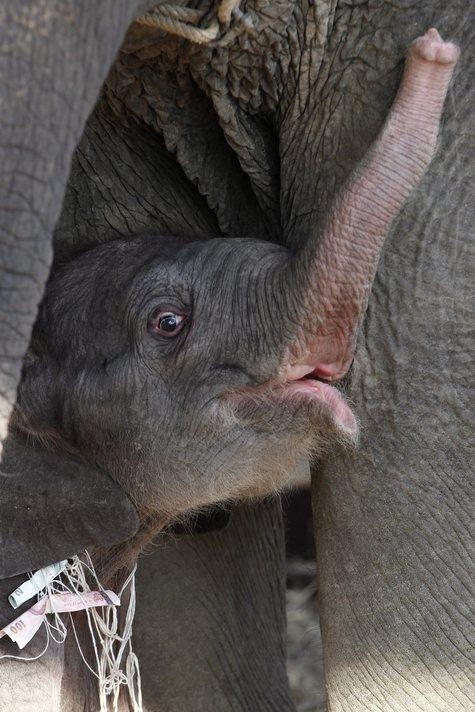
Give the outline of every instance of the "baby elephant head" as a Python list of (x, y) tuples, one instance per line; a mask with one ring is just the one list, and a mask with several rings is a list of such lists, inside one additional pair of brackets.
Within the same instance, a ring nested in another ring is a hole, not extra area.
[(357, 430), (354, 417), (339, 392), (325, 381), (337, 380), (348, 371), (382, 245), (393, 219), (427, 167), (434, 151), (444, 99), (459, 51), (432, 29), (412, 45), (399, 91), (382, 133), (336, 203), (320, 236), (306, 235), (295, 255), (280, 246), (253, 240), (233, 239), (190, 241), (148, 235), (99, 247), (73, 261), (52, 278), (40, 313), (20, 392), (16, 422), (24, 431), (73, 450), (120, 481), (142, 510), (172, 515), (216, 501), (254, 496), (283, 487), (302, 455), (327, 450), (335, 441), (353, 441)]
[(168, 516), (216, 501), (260, 495), (286, 486), (302, 456), (327, 449), (334, 441), (351, 441), (356, 432), (353, 415), (336, 389), (317, 380), (288, 380), (288, 349), (293, 342), (304, 305), (294, 284), (298, 282), (294, 262), (286, 248), (256, 240), (232, 239), (197, 241), (146, 235), (97, 247), (58, 270), (50, 281), (37, 322), (19, 396), (17, 422), (29, 432), (81, 454), (83, 458), (108, 472), (125, 487), (142, 510), (159, 512)]

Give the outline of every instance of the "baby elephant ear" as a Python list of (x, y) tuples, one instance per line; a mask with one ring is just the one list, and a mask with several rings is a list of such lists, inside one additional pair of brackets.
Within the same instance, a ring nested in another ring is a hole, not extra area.
[(0, 579), (42, 567), (69, 557), (87, 548), (114, 545), (131, 537), (138, 531), (139, 521), (136, 509), (122, 488), (106, 474), (71, 456), (22, 442), (12, 434), (5, 444), (3, 457), (0, 467)]

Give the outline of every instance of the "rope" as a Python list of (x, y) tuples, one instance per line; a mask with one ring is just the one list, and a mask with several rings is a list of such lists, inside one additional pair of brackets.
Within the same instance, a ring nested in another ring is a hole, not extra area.
[(233, 12), (240, 5), (240, 0), (222, 0), (218, 8), (217, 12), (219, 21), (224, 25), (229, 26)]
[[(230, 39), (234, 39), (241, 32), (246, 31), (251, 34), (255, 34), (255, 28), (249, 15), (242, 13), (239, 7), (241, 0), (221, 0), (217, 10), (217, 20), (213, 19), (208, 26), (204, 28), (199, 26), (207, 13), (198, 9), (181, 6), (162, 4), (156, 6), (150, 11), (136, 19), (137, 23), (173, 34), (198, 44), (229, 44)], [(228, 31), (233, 15), (242, 27)], [(226, 30), (222, 33), (222, 28)]]
[[(109, 706), (108, 701), (110, 697), (113, 712), (119, 712), (119, 698), (121, 686), (127, 686), (133, 712), (142, 712), (141, 681), (138, 660), (132, 649), (131, 638), (136, 603), (135, 580), (136, 565), (135, 565), (118, 594), (119, 599), (130, 584), (129, 600), (122, 635), (118, 631), (118, 610), (112, 606), (104, 608), (88, 608), (86, 612), (93, 645), (97, 672), (93, 670), (85, 658), (81, 648), (71, 615), (70, 616), (77, 644), (82, 658), (86, 665), (98, 680), (100, 712), (108, 712)], [(90, 590), (86, 580), (85, 569), (90, 573), (99, 589), (104, 590), (98, 579), (88, 552), (85, 552), (86, 561), (81, 561), (78, 557), (74, 557), (71, 567), (66, 570), (66, 577), (74, 592), (79, 594)], [(126, 652), (125, 663), (125, 672), (122, 668), (124, 656)]]
[(179, 13), (175, 12), (179, 9), (175, 6), (163, 5), (158, 5), (152, 10), (136, 20), (137, 23), (164, 31), (181, 37), (195, 43), (202, 44), (207, 44), (219, 36), (219, 27), (218, 23), (214, 22), (207, 28), (201, 28), (194, 26), (201, 21), (203, 17), (203, 13), (190, 8), (181, 7)]
[(160, 15), (164, 15), (174, 20), (186, 22), (194, 24), (199, 24), (203, 18), (204, 14), (202, 10), (179, 5), (159, 4), (151, 9), (149, 12)]
[[(97, 678), (100, 704), (100, 712), (119, 712), (119, 699), (121, 687), (126, 685), (133, 712), (142, 712), (141, 680), (138, 659), (132, 649), (131, 638), (136, 602), (135, 579), (136, 565), (127, 578), (118, 594), (120, 599), (126, 589), (130, 587), (128, 604), (122, 633), (119, 634), (118, 610), (115, 606), (92, 608), (85, 608), (95, 661), (94, 667), (87, 661), (81, 647), (72, 615), (69, 613), (72, 630), (82, 659), (89, 671)], [(83, 594), (91, 591), (87, 578), (92, 578), (95, 589), (104, 591), (95, 571), (90, 555), (85, 550), (83, 560), (77, 556), (71, 557), (65, 570), (37, 594), (38, 601), (44, 597), (66, 592), (73, 593), (83, 600)], [(24, 661), (34, 661), (42, 657), (48, 649), (50, 640), (63, 644), (67, 635), (66, 626), (58, 613), (53, 613), (53, 620), (45, 618), (44, 623), (47, 635), (45, 647), (38, 655), (29, 658), (15, 655), (1, 655), (0, 659), (12, 659)]]

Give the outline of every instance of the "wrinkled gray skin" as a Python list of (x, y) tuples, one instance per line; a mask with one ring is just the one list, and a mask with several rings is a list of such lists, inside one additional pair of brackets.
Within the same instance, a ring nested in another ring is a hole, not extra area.
[[(470, 689), (468, 678), (469, 637), (467, 575), (468, 404), (464, 378), (468, 355), (465, 296), (468, 290), (467, 119), (471, 91), (466, 52), (446, 108), (442, 148), (422, 184), (393, 227), (383, 256), (348, 388), (362, 423), (362, 445), (355, 456), (328, 458), (314, 482), (322, 620), (329, 710), (469, 710)], [(349, 8), (320, 4), (308, 10), (275, 3), (259, 19), (269, 25), (258, 47), (252, 44), (239, 59), (239, 70), (253, 59), (248, 83), (239, 79), (230, 54), (229, 85), (211, 72), (206, 50), (196, 48), (190, 60), (194, 76), (202, 88), (213, 86), (211, 104), (193, 84), (181, 83), (188, 102), (168, 103), (165, 88), (173, 83), (125, 54), (122, 61), (142, 76), (148, 92), (162, 96), (157, 117), (143, 108), (141, 118), (164, 136), (167, 149), (176, 151), (183, 175), (158, 138), (132, 119), (121, 125), (118, 102), (113, 115), (105, 104), (92, 117), (77, 152), (62, 215), (56, 230), (56, 250), (62, 259), (81, 247), (143, 232), (189, 236), (225, 235), (263, 237), (285, 234), (291, 244), (321, 221), (336, 191), (379, 130), (399, 80), (398, 65), (412, 39), (432, 25), (467, 47), (473, 22), (465, 18), (463, 3), (452, 5), (449, 14), (435, 3)], [(283, 675), (280, 521), (274, 504), (240, 512), (227, 532), (183, 539), (155, 553), (159, 607), (158, 653), (148, 635), (137, 634), (151, 679), (144, 693), (150, 709), (189, 709), (243, 710), (292, 709)], [(85, 32), (60, 35), (80, 49), (96, 42), (101, 58), (87, 50), (87, 63), (75, 56), (71, 77), (63, 58), (51, 94), (66, 97), (67, 110), (36, 90), (28, 99), (51, 132), (49, 139), (36, 141), (48, 155), (48, 167), (14, 153), (28, 147), (27, 135), (13, 136), (6, 149), (14, 175), (2, 200), (7, 238), (14, 228), (30, 253), (31, 272), (7, 263), (15, 253), (1, 242), (1, 263), (8, 270), (7, 294), (22, 293), (22, 303), (2, 301), (10, 309), (1, 329), (6, 329), (5, 403), (10, 402), (47, 272), (48, 238), (59, 211), (70, 156), (134, 8), (120, 14), (121, 2), (110, 13), (106, 5), (95, 9), (105, 27), (100, 40), (89, 38), (87, 16), (78, 22)], [(64, 702), (72, 684), (64, 679), (61, 701), (60, 663), (52, 659), (35, 672), (37, 685), (23, 709), (37, 709), (42, 693), (54, 691), (51, 709), (73, 709)], [(13, 80), (5, 124), (24, 130), (21, 93)], [(25, 64), (40, 72), (38, 43), (18, 44)], [(254, 90), (272, 60), (271, 41), (282, 36), (281, 59), (262, 80), (263, 93)], [(8, 693), (17, 701), (18, 668), (14, 665)], [(111, 76), (109, 93), (123, 101), (116, 75)], [(33, 206), (17, 219), (20, 198)], [(44, 31), (34, 39), (53, 53)], [(259, 620), (258, 645), (247, 647)], [(188, 621), (178, 636), (174, 628), (176, 619)], [(218, 130), (215, 116), (220, 116), (228, 145)], [(60, 23), (65, 19), (54, 15), (47, 22)], [(14, 21), (6, 31), (19, 32)]]
[[(201, 242), (151, 235), (103, 245), (78, 257), (52, 278), (38, 318), (20, 392), (18, 410), (29, 432), (52, 433), (122, 484), (142, 513), (160, 513), (162, 520), (217, 501), (253, 497), (283, 488), (304, 454), (315, 446), (319, 452), (327, 440), (344, 438), (319, 401), (282, 397), (278, 388), (268, 391), (266, 385), (278, 372), (285, 330), (290, 333), (291, 319), (280, 320), (274, 309), (286, 287), (284, 280), (290, 256), (282, 247), (254, 240), (209, 239)], [(155, 313), (185, 314), (188, 321), (177, 337), (157, 334)], [(264, 388), (242, 405), (232, 395), (260, 385)]]

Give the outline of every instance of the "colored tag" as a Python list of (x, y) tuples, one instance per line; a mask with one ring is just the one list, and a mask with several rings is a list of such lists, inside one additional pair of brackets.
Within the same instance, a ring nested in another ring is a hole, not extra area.
[(20, 605), (34, 596), (43, 589), (61, 572), (66, 568), (67, 560), (63, 560), (52, 564), (37, 571), (19, 587), (12, 592), (8, 599), (13, 608), (19, 607)]
[(106, 591), (92, 591), (80, 594), (68, 593), (55, 594), (44, 598), (32, 607), (31, 611), (37, 606), (46, 602), (45, 613), (53, 613), (71, 612), (93, 607), (112, 605), (120, 605), (120, 598), (113, 592), (108, 590)]
[(47, 613), (56, 613), (71, 612), (93, 607), (112, 605), (120, 605), (120, 598), (113, 592), (108, 590), (103, 592), (97, 591), (86, 592), (81, 594), (67, 593), (55, 594), (43, 597), (28, 610), (5, 627), (0, 633), (0, 638), (4, 635), (9, 636), (12, 641), (16, 642), (21, 649), (30, 641), (44, 621)]
[(10, 637), (11, 640), (17, 643), (19, 648), (22, 649), (33, 637), (45, 620), (45, 613), (35, 613), (30, 609), (6, 626), (0, 633), (0, 637), (6, 634)]

